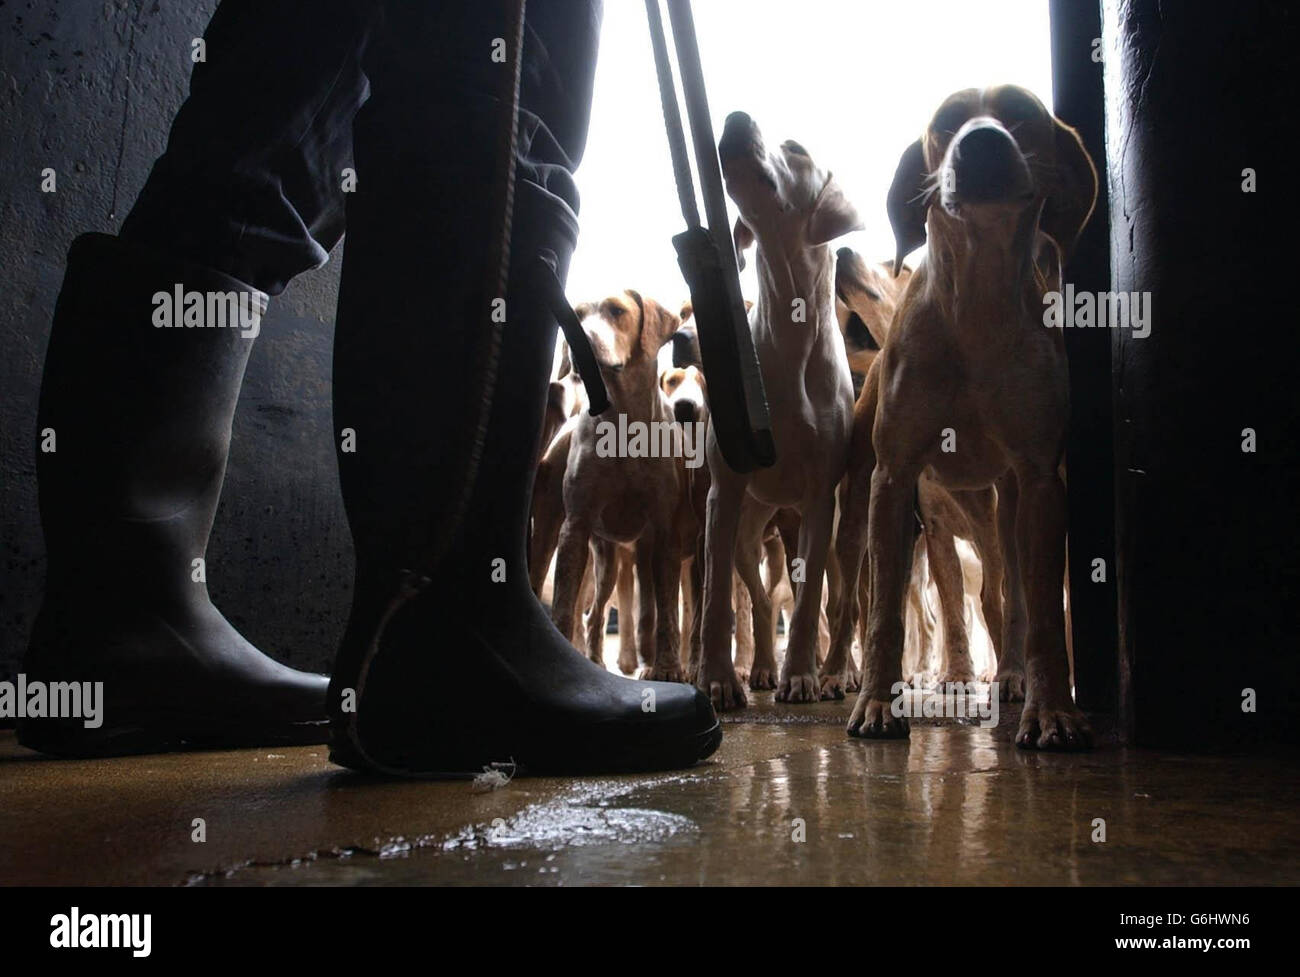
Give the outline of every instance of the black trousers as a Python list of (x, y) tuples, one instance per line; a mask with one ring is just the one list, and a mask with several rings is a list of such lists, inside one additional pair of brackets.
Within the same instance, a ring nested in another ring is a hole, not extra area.
[[(190, 94), (174, 121), (168, 144), (120, 231), (124, 239), (217, 269), (273, 295), (281, 292), (295, 275), (321, 265), (345, 231), (349, 180), (396, 179), (427, 216), (421, 234), (402, 233), (391, 248), (430, 252), (430, 266), (451, 277), (482, 272), (466, 267), (484, 252), (451, 239), (491, 219), (483, 189), (492, 184), (502, 73), (512, 69), (498, 59), (507, 20), (505, 0), (223, 0), (204, 34), (205, 60), (194, 64)], [(578, 195), (572, 178), (586, 141), (601, 10), (600, 0), (531, 0), (525, 22), (516, 193), (575, 236)]]

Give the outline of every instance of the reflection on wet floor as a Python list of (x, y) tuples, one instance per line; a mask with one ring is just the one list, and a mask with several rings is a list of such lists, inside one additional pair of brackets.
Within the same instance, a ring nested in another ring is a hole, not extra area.
[[(517, 778), (500, 790), (475, 794), (467, 782), (416, 783), (375, 781), (329, 765), (323, 748), (213, 753), (76, 762), (39, 759), (0, 733), (0, 883), (115, 881), (214, 884), (486, 883), (491, 884), (744, 884), (1227, 882), (1300, 880), (1300, 836), (1293, 815), (1300, 797), (1300, 766), (1291, 760), (1180, 756), (1106, 746), (1082, 755), (1025, 753), (1010, 744), (1015, 709), (994, 730), (945, 722), (916, 722), (909, 742), (861, 742), (844, 736), (845, 703), (778, 707), (767, 692), (752, 708), (727, 719), (723, 746), (713, 760), (681, 773), (603, 778)], [(207, 841), (191, 840), (193, 818), (204, 818)]]

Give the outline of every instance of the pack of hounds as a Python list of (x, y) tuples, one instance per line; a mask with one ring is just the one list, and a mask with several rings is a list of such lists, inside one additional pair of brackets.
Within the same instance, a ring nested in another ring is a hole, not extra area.
[[(610, 395), (611, 409), (593, 418), (565, 350), (558, 354), (533, 499), (530, 570), (534, 590), (550, 603), (555, 624), (582, 653), (603, 664), (609, 604), (617, 602), (620, 671), (697, 684), (720, 711), (742, 708), (753, 690), (775, 690), (776, 701), (793, 705), (856, 695), (847, 730), (860, 737), (906, 737), (909, 723), (889, 708), (903, 682), (950, 689), (955, 683), (987, 682), (1001, 701), (1024, 701), (1015, 741), (1027, 749), (1083, 749), (1091, 745), (1091, 728), (1073, 702), (1068, 620), (1064, 444), (1070, 407), (1063, 331), (1043, 326), (1044, 295), (1060, 288), (1062, 269), (1095, 205), (1097, 172), (1078, 136), (1023, 87), (957, 91), (940, 105), (918, 140), (904, 149), (885, 203), (897, 246), (895, 258), (877, 263), (829, 243), (864, 224), (829, 172), (794, 140), (769, 148), (755, 120), (740, 112), (728, 116), (717, 146), (726, 188), (739, 213), (733, 237), (739, 259), (755, 261), (759, 288), (748, 315), (768, 400), (778, 461), (744, 476), (726, 466), (709, 426), (708, 389), (689, 304), (675, 310), (631, 289), (577, 307)], [(705, 431), (702, 464), (685, 451), (600, 451), (601, 423), (612, 419)], [(924, 243), (926, 257), (913, 269), (902, 260)], [(988, 652), (973, 657), (974, 634), (987, 635)]]

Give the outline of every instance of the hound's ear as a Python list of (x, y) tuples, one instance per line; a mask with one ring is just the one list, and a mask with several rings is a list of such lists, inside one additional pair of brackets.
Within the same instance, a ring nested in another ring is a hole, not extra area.
[(746, 266), (744, 250), (753, 245), (756, 240), (752, 230), (738, 217), (733, 228), (733, 240), (739, 270), (743, 271)]
[(1098, 180), (1095, 167), (1078, 134), (1073, 128), (1054, 119), (1056, 165), (1050, 180), (1040, 222), (1040, 229), (1055, 241), (1060, 252), (1062, 265), (1068, 260), (1095, 205), (1098, 189)]
[(833, 178), (829, 178), (813, 213), (809, 218), (808, 237), (808, 245), (821, 245), (852, 231), (864, 229), (864, 225), (855, 207), (849, 201), (838, 184)]
[(895, 278), (903, 266), (903, 260), (907, 254), (926, 243), (927, 239), (925, 225), (928, 206), (927, 175), (922, 142), (919, 138), (903, 152), (888, 193), (886, 203), (888, 216), (896, 242), (896, 256), (894, 264)]
[(640, 343), (643, 353), (653, 358), (679, 327), (680, 319), (653, 299), (643, 298), (638, 292), (629, 289), (626, 293), (634, 298), (641, 312), (641, 320)]

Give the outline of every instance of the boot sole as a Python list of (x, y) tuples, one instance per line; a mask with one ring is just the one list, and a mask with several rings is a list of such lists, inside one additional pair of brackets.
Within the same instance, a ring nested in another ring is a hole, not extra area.
[(43, 722), (20, 722), (16, 737), (22, 746), (50, 756), (68, 759), (88, 759), (188, 751), (320, 745), (329, 740), (328, 720), (236, 729), (215, 724), (210, 727), (195, 724), (191, 716), (183, 722), (160, 720), (89, 729), (82, 726)]
[[(375, 758), (364, 753), (350, 733), (336, 724), (330, 730), (330, 760), (337, 765), (359, 772), (403, 779), (469, 779), (499, 763), (510, 761), (529, 774), (590, 775), (653, 772), (687, 768), (715, 753), (722, 741), (722, 725), (716, 720), (713, 726), (705, 730), (677, 737), (667, 742), (658, 739), (652, 745), (638, 744), (619, 750), (601, 750), (594, 735), (582, 739), (580, 747), (570, 744), (538, 747), (536, 740), (520, 755), (511, 756), (489, 751), (473, 754), (457, 751), (442, 755), (421, 756), (417, 763), (401, 758)], [(499, 730), (485, 730), (481, 742), (490, 742), (500, 736)], [(467, 738), (465, 729), (461, 727), (451, 739), (463, 741)]]

